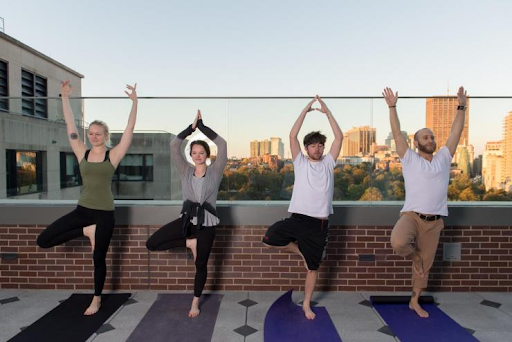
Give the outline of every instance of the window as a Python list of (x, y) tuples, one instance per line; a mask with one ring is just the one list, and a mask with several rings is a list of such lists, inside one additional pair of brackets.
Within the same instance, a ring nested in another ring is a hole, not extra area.
[[(7, 62), (0, 60), (0, 97), (8, 97), (8, 66)], [(9, 109), (9, 104), (8, 99), (0, 99), (0, 111), (8, 111)]]
[[(41, 76), (37, 75), (25, 70), (22, 70), (22, 97), (47, 97), (47, 80)], [(22, 99), (22, 114), (43, 118), (47, 118), (47, 99)]]
[(122, 160), (119, 165), (113, 177), (113, 181), (153, 181), (153, 155), (149, 154), (127, 154)]
[(13, 196), (41, 192), (42, 190), (42, 152), (36, 151), (26, 151), (6, 150), (7, 192), (7, 196)]
[(82, 181), (79, 170), (79, 165), (76, 157), (74, 153), (64, 152), (60, 152), (60, 170), (61, 188), (73, 187), (82, 185)]

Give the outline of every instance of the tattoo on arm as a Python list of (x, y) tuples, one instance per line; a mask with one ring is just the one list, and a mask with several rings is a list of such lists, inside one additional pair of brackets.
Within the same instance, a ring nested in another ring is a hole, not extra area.
[(75, 140), (79, 139), (78, 138), (78, 134), (76, 133), (71, 133), (70, 135), (70, 139)]

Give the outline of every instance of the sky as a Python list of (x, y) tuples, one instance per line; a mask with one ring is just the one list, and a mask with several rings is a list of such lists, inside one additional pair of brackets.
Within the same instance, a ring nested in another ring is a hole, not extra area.
[[(10, 1), (0, 0), (0, 15), (5, 21), (5, 33), (83, 74), (82, 96), (123, 97), (124, 84), (138, 82), (138, 96), (295, 96), (380, 96), (383, 87), (390, 86), (402, 96), (430, 96), (452, 94), (463, 84), (472, 96), (512, 96), (512, 69), (510, 65), (512, 28), (512, 2), (508, 1), (334, 1), (137, 1)], [(137, 129), (179, 132), (191, 121), (197, 108), (201, 108), (207, 124), (228, 138), (230, 156), (248, 155), (250, 140), (281, 136), (287, 146), (288, 131), (308, 100), (220, 100), (140, 100)], [(388, 114), (382, 99), (369, 100), (326, 100), (344, 131), (353, 126), (370, 124), (377, 127), (377, 142), (383, 143), (389, 132)], [(486, 141), (501, 139), (503, 117), (512, 109), (512, 100), (475, 100), (470, 111), (470, 142), (480, 154)], [(130, 105), (128, 100), (85, 100), (85, 120), (104, 119), (115, 129), (124, 129)], [(411, 133), (425, 125), (425, 100), (404, 100), (398, 106), (403, 129)], [(318, 113), (307, 117), (302, 133), (318, 128), (330, 134), (327, 120)]]

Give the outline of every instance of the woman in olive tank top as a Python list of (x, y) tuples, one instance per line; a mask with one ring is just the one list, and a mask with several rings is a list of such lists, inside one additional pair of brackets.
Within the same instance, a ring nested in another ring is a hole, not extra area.
[(115, 170), (130, 146), (136, 121), (138, 99), (135, 86), (126, 85), (131, 92), (124, 91), (132, 101), (132, 106), (127, 126), (118, 145), (108, 151), (110, 142), (108, 126), (103, 121), (94, 121), (89, 125), (88, 138), (92, 148), (88, 150), (86, 144), (80, 139), (69, 100), (72, 90), (69, 80), (62, 83), (61, 93), (64, 117), (66, 124), (69, 141), (73, 151), (78, 160), (80, 173), (82, 178), (82, 188), (77, 208), (48, 226), (39, 236), (37, 240), (38, 245), (43, 248), (50, 248), (81, 236), (87, 236), (91, 243), (93, 253), (94, 269), (94, 297), (89, 307), (85, 310), (84, 315), (91, 315), (96, 313), (101, 305), (101, 293), (104, 285), (106, 274), (106, 256), (115, 224), (114, 215), (114, 201), (111, 189), (111, 181)]

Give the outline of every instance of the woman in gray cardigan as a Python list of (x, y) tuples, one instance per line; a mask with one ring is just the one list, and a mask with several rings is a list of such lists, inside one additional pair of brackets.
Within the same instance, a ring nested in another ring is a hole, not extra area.
[[(186, 247), (191, 249), (195, 260), (196, 272), (194, 283), (194, 296), (188, 317), (196, 317), (200, 314), (199, 305), (199, 299), (202, 293), (207, 277), (207, 266), (208, 260), (215, 235), (215, 227), (219, 222), (216, 210), (216, 203), (219, 187), (222, 179), (224, 168), (227, 163), (227, 145), (225, 140), (208, 127), (203, 124), (201, 114), (199, 110), (193, 123), (171, 141), (171, 156), (173, 161), (180, 173), (181, 178), (183, 198), (184, 202), (180, 217), (162, 227), (149, 238), (146, 244), (147, 248), (152, 251), (166, 250), (177, 247)], [(191, 142), (190, 153), (195, 166), (189, 164), (181, 151), (181, 146), (185, 138), (193, 133), (197, 127), (202, 132), (217, 145), (218, 152), (215, 162), (208, 167), (206, 161), (210, 156), (210, 150), (208, 144), (204, 141), (198, 140)]]

